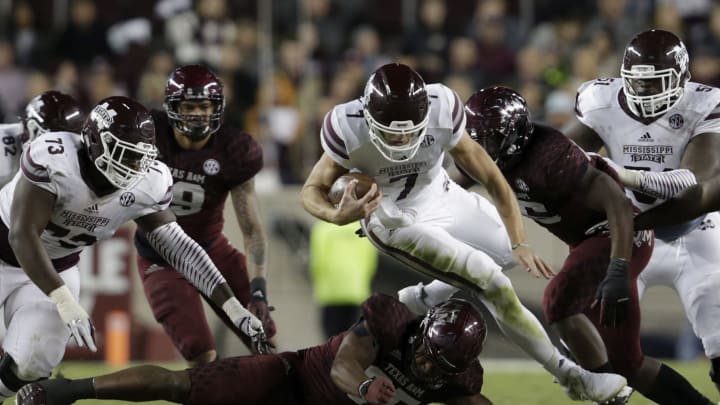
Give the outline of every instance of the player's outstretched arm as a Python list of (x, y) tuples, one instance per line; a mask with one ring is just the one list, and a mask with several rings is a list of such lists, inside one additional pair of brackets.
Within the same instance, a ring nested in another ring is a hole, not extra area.
[(540, 258), (533, 253), (529, 246), (525, 230), (517, 201), (513, 191), (500, 170), (486, 151), (465, 133), (455, 147), (450, 152), (455, 161), (465, 173), (486, 187), (496, 206), (506, 228), (513, 247), (513, 255), (518, 264), (524, 266), (537, 277), (542, 276), (549, 279), (554, 273), (550, 267)]
[(711, 180), (705, 181), (695, 185), (687, 189), (659, 205), (638, 215), (635, 219), (635, 227), (638, 229), (648, 229), (656, 227), (670, 226), (680, 224), (691, 220), (700, 216), (705, 213), (720, 210), (720, 176)]
[(176, 269), (201, 292), (207, 296), (217, 305), (223, 309), (233, 323), (254, 341), (261, 340), (264, 346), (265, 337), (261, 322), (240, 303), (233, 293), (227, 282), (202, 247), (186, 234), (175, 220), (175, 216), (168, 207), (167, 209), (141, 217), (135, 220), (139, 228), (155, 251)]
[(258, 200), (255, 190), (254, 177), (233, 188), (230, 192), (233, 206), (239, 226), (243, 235), (244, 250), (247, 258), (248, 273), (250, 280), (251, 297), (248, 309), (261, 320), (265, 332), (268, 338), (275, 336), (276, 332), (276, 325), (270, 314), (272, 308), (268, 304), (268, 298), (266, 284), (267, 239), (262, 224)]
[(79, 304), (73, 294), (56, 271), (42, 243), (40, 236), (44, 230), (48, 227), (56, 199), (56, 195), (33, 184), (22, 175), (18, 180), (15, 190), (11, 208), (13, 219), (9, 231), (9, 242), (20, 265), (31, 280), (56, 304), (59, 314), (68, 327), (79, 346), (86, 346), (92, 351), (97, 351), (94, 339), (94, 330), (88, 314)]

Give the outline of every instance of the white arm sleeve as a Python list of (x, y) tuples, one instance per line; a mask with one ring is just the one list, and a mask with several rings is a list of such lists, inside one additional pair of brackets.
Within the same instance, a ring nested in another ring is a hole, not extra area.
[(160, 226), (148, 233), (146, 237), (151, 246), (170, 264), (175, 268), (200, 291), (207, 296), (211, 296), (216, 286), (226, 281), (202, 247), (186, 234), (176, 222), (171, 222)]
[(665, 199), (671, 198), (676, 194), (696, 184), (697, 181), (692, 171), (685, 169), (679, 169), (665, 172), (640, 171), (639, 175), (639, 185), (638, 190), (658, 198)]

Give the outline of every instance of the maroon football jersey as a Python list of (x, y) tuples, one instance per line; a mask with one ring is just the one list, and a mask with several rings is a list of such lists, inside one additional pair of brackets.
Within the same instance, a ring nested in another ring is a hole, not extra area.
[[(465, 372), (451, 377), (442, 385), (431, 387), (415, 378), (405, 371), (403, 356), (408, 347), (410, 334), (416, 329), (421, 319), (415, 316), (400, 302), (389, 296), (376, 293), (362, 304), (364, 318), (379, 347), (379, 354), (373, 365), (366, 370), (367, 375), (384, 375), (393, 381), (396, 388), (395, 399), (402, 403), (424, 403), (447, 400), (458, 397), (473, 395), (480, 392), (483, 380), (483, 370), (478, 360)], [(336, 387), (330, 378), (330, 372), (333, 360), (343, 338), (344, 334), (333, 338), (321, 346), (309, 349), (304, 352), (303, 377), (303, 390), (309, 403), (352, 403), (346, 394)]]
[(606, 219), (604, 212), (594, 211), (583, 205), (577, 192), (577, 186), (590, 165), (615, 177), (615, 175), (609, 167), (589, 158), (579, 147), (557, 130), (543, 125), (535, 125), (533, 137), (520, 162), (512, 168), (502, 171), (516, 195), (522, 212), (566, 243), (572, 246), (586, 238), (585, 231), (592, 226)]
[(263, 166), (262, 150), (257, 142), (247, 133), (232, 127), (222, 125), (218, 131), (212, 135), (210, 140), (201, 150), (186, 150), (180, 147), (175, 140), (171, 126), (164, 111), (153, 110), (152, 114), (155, 122), (157, 134), (158, 159), (162, 161), (170, 168), (174, 182), (171, 208), (177, 216), (177, 220), (186, 233), (201, 244), (208, 244), (223, 230), (223, 210), (229, 190), (253, 177)]

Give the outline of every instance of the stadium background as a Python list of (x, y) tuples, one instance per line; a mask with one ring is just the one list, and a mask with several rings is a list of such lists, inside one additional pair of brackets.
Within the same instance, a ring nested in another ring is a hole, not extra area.
[[(14, 122), (29, 97), (52, 87), (74, 94), (86, 107), (111, 94), (125, 94), (136, 98), (149, 107), (161, 108), (165, 78), (179, 64), (206, 63), (224, 80), (227, 99), (225, 120), (247, 129), (264, 145), (265, 167), (256, 179), (269, 243), (269, 292), (279, 330), (280, 349), (293, 349), (322, 342), (320, 327), (307, 270), (307, 232), (313, 221), (299, 206), (299, 188), (319, 154), (318, 129), (323, 116), (330, 106), (359, 96), (368, 74), (384, 62), (399, 61), (414, 66), (428, 82), (443, 81), (465, 99), (477, 88), (498, 83), (512, 86), (525, 95), (536, 118), (560, 127), (573, 115), (574, 92), (580, 82), (602, 76), (617, 76), (624, 44), (637, 32), (650, 27), (666, 29), (679, 34), (689, 47), (693, 81), (720, 86), (720, 3), (710, 0), (199, 0), (0, 0), (0, 122)], [(82, 262), (83, 306), (92, 310), (103, 343), (105, 318), (111, 309), (130, 312), (132, 359), (169, 361), (178, 357), (154, 321), (138, 285), (130, 229), (84, 253)], [(643, 338), (646, 351), (665, 357), (691, 358), (700, 354), (688, 330), (678, 298), (667, 288), (651, 288), (643, 304)], [(422, 279), (382, 256), (374, 284), (376, 290), (389, 293)], [(559, 242), (527, 221), (532, 246), (557, 269), (567, 251)], [(517, 270), (510, 275), (523, 301), (541, 318), (540, 303), (545, 283)], [(518, 350), (506, 343), (493, 324), (485, 357), (525, 357)], [(219, 346), (222, 355), (244, 353), (244, 349), (218, 325)], [(229, 208), (226, 233), (236, 246), (241, 247), (241, 235)], [(87, 353), (69, 348), (68, 358), (88, 357)]]

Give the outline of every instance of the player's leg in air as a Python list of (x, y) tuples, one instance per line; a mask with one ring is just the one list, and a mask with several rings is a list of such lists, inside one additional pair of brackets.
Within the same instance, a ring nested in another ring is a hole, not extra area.
[[(376, 247), (417, 270), (436, 278), (441, 278), (465, 287), (476, 293), (495, 318), (504, 334), (551, 373), (567, 391), (570, 397), (577, 400), (588, 399), (603, 402), (615, 397), (626, 385), (625, 379), (619, 375), (603, 373), (591, 373), (583, 369), (560, 353), (550, 340), (538, 319), (520, 303), (509, 279), (502, 273), (501, 268), (490, 256), (456, 239), (441, 227), (424, 224), (420, 221), (413, 225), (388, 231), (379, 227), (366, 226), (366, 234)], [(506, 250), (510, 251), (509, 242), (505, 238)], [(470, 229), (489, 229), (475, 227)], [(504, 229), (500, 223), (497, 227)]]
[(172, 371), (158, 366), (146, 365), (128, 368), (114, 373), (95, 377), (74, 380), (62, 378), (40, 381), (26, 385), (20, 389), (16, 398), (16, 405), (68, 405), (82, 399), (107, 400), (118, 400), (136, 402), (160, 400), (191, 405), (235, 405), (241, 397), (243, 403), (261, 403), (270, 405), (297, 404), (295, 396), (297, 382), (288, 364), (294, 363), (297, 357), (293, 352), (281, 355), (234, 357), (221, 360), (185, 370)]

